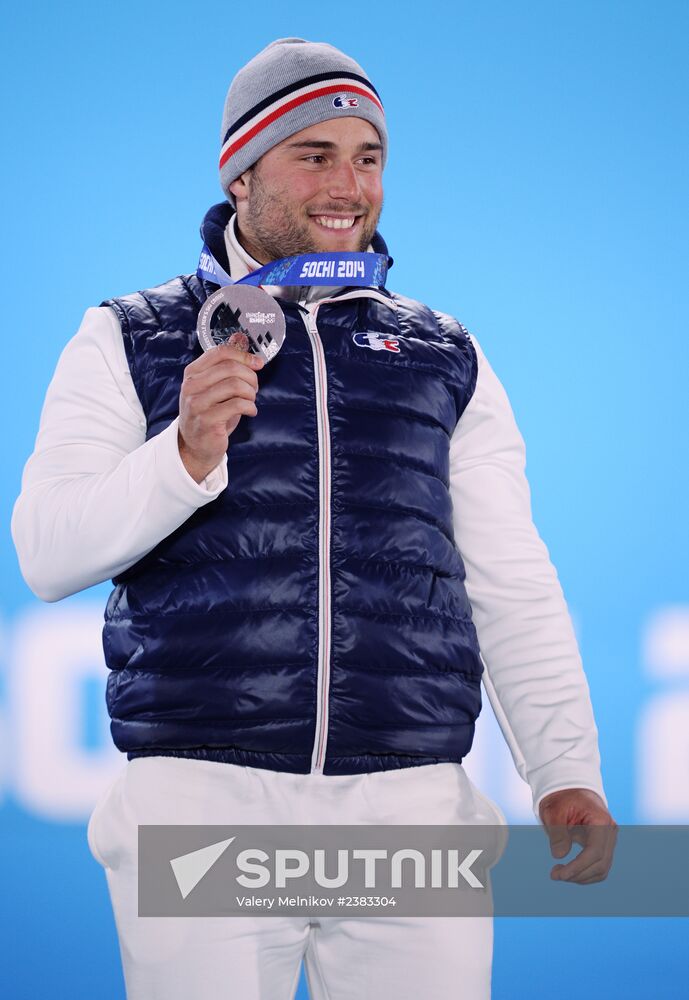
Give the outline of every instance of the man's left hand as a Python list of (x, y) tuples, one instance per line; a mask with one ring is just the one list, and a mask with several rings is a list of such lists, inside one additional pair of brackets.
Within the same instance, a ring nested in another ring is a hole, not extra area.
[(584, 849), (568, 864), (556, 864), (551, 871), (551, 878), (585, 884), (594, 883), (605, 879), (611, 867), (617, 836), (618, 827), (599, 795), (588, 789), (572, 788), (556, 791), (546, 796), (540, 803), (539, 814), (550, 840), (551, 854), (558, 859), (564, 857), (570, 852), (573, 842), (580, 843)]

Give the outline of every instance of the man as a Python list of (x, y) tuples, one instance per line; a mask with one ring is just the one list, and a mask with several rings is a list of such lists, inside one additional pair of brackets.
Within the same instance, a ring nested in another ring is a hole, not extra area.
[[(202, 352), (195, 334), (200, 309), (219, 285), (202, 270), (89, 310), (57, 366), (13, 518), (13, 533), (25, 579), (40, 597), (52, 601), (113, 577), (104, 633), (112, 734), (129, 763), (90, 817), (89, 844), (109, 879), (129, 998), (293, 997), (302, 955), (313, 998), (484, 998), (490, 995), (491, 919), (311, 918), (158, 919), (136, 916), (136, 833), (139, 823), (505, 823), (501, 813), (468, 779), (461, 763), (470, 750), (484, 683), (521, 775), (528, 781), (555, 858), (567, 855), (572, 840), (553, 831), (557, 824), (588, 824), (592, 831), (579, 855), (552, 875), (588, 884), (606, 876), (613, 848), (599, 830), (614, 827), (601, 783), (596, 725), (570, 619), (554, 567), (532, 521), (523, 446), (505, 393), (477, 342), (457, 321), (378, 286), (287, 286), (267, 288), (285, 312), (287, 339), (271, 362), (227, 344)], [(388, 140), (381, 99), (361, 66), (330, 45), (283, 38), (269, 45), (237, 74), (227, 95), (219, 172), (227, 201), (208, 211), (201, 230), (212, 266), (236, 282), (269, 262), (304, 253), (365, 252), (388, 256), (377, 229)]]

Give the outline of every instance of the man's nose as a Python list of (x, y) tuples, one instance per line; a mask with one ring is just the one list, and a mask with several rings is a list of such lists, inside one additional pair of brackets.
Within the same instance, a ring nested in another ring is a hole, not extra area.
[(350, 201), (359, 201), (361, 191), (357, 173), (353, 165), (347, 161), (333, 166), (329, 173), (328, 182), (328, 191), (330, 196), (334, 198), (345, 198)]

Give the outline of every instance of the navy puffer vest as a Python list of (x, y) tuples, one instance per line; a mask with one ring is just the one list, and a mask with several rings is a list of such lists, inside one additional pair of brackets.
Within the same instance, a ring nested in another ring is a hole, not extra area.
[[(479, 710), (482, 664), (464, 583), (464, 565), (454, 541), (449, 483), (449, 441), (475, 387), (478, 360), (467, 333), (455, 320), (401, 296), (349, 289), (319, 306), (314, 320), (298, 304), (283, 302), (288, 334), (279, 354), (259, 373), (258, 416), (243, 417), (229, 441), (229, 487), (117, 578), (105, 612), (104, 647), (108, 668), (107, 702), (115, 744), (131, 758), (144, 755), (185, 756), (301, 773), (349, 774), (449, 761), (460, 762), (470, 749)], [(119, 316), (131, 373), (148, 422), (147, 438), (160, 433), (177, 415), (183, 368), (202, 353), (195, 332), (198, 309), (216, 287), (188, 274), (146, 291), (107, 301)], [(221, 234), (231, 208), (217, 205), (205, 219), (202, 234), (220, 262), (228, 268)]]

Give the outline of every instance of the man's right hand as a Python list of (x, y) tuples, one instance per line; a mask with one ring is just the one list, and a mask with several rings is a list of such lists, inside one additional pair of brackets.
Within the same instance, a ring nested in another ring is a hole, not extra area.
[(229, 437), (236, 428), (243, 415), (255, 416), (258, 411), (254, 401), (259, 387), (256, 371), (263, 369), (265, 363), (262, 357), (227, 344), (222, 344), (206, 352), (185, 368), (179, 399), (179, 418), (178, 447), (184, 466), (198, 484), (219, 464), (227, 450)]

